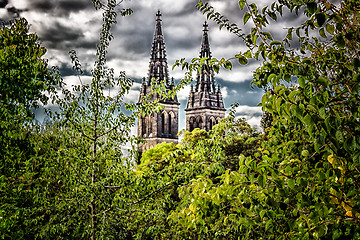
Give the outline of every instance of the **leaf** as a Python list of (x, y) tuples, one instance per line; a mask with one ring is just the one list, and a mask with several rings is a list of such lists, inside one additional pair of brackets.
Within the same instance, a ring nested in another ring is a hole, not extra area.
[(249, 12), (246, 12), (244, 15), (243, 19), (244, 25), (246, 24), (250, 17), (251, 16)]
[[(251, 40), (253, 44), (257, 44), (256, 43), (258, 36), (259, 35), (256, 34), (252, 35)], [(263, 42), (262, 41), (262, 43), (263, 43)]]
[(306, 4), (308, 9), (309, 14), (311, 15), (316, 12), (317, 8), (317, 3), (315, 2), (310, 2)]
[(319, 31), (320, 36), (324, 38), (327, 38), (327, 36), (326, 36), (324, 28), (320, 28)]
[(276, 45), (282, 45), (282, 43), (278, 41), (272, 41), (270, 44), (271, 46)]
[(326, 111), (325, 107), (321, 107), (319, 110), (319, 114), (322, 119), (325, 119), (326, 117)]
[(247, 58), (241, 55), (242, 56), (239, 56), (238, 60), (240, 64), (244, 65), (248, 63), (248, 62)]
[(334, 40), (336, 44), (339, 48), (343, 48), (345, 45), (345, 41), (343, 35), (338, 35), (334, 37)]
[(250, 217), (254, 217), (255, 215), (255, 213), (254, 213), (248, 209), (246, 207), (245, 210), (246, 215), (248, 215)]
[(241, 11), (244, 7), (246, 2), (246, 0), (239, 0), (239, 4)]
[(269, 11), (268, 14), (272, 19), (276, 21), (277, 19), (277, 17), (275, 13), (271, 11)]
[(290, 40), (292, 40), (292, 36), (293, 28), (289, 28), (288, 31), (286, 38)]
[(219, 73), (219, 66), (217, 65), (213, 65), (212, 67), (215, 72), (215, 73)]
[(317, 81), (319, 83), (323, 86), (326, 87), (329, 85), (329, 80), (326, 78), (318, 78)]
[(258, 183), (261, 187), (264, 187), (264, 179), (263, 175), (259, 175), (257, 179)]
[(295, 100), (294, 98), (301, 92), (299, 91), (293, 90), (295, 91), (293, 91), (288, 95), (288, 99), (292, 102), (296, 101)]
[(336, 135), (336, 139), (340, 142), (343, 142), (344, 138), (343, 139), (343, 135), (341, 131), (341, 130), (338, 129), (336, 132), (335, 137)]
[(269, 83), (272, 83), (274, 78), (276, 78), (277, 75), (273, 73), (269, 75), (267, 79), (268, 84)]
[(282, 98), (280, 97), (278, 98), (277, 99), (275, 104), (277, 111), (281, 112), (280, 111), (280, 107), (282, 102)]
[(303, 119), (304, 123), (309, 127), (309, 126), (313, 126), (314, 124), (314, 122), (311, 116), (309, 115), (311, 114), (306, 114), (306, 115)]
[(304, 88), (305, 86), (305, 78), (302, 76), (300, 76), (298, 80), (300, 87)]
[(232, 63), (230, 61), (226, 61), (225, 64), (225, 68), (229, 70), (233, 69), (232, 68)]
[(261, 219), (265, 216), (266, 212), (266, 210), (262, 209), (264, 210), (261, 210), (259, 214)]
[(334, 35), (335, 28), (334, 25), (328, 23), (327, 25), (326, 23), (326, 28), (327, 32), (331, 34), (332, 35)]
[(252, 56), (252, 54), (250, 50), (247, 50), (243, 55), (247, 58), (251, 58)]
[(266, 32), (261, 32), (261, 34), (265, 37), (263, 38), (268, 39), (273, 40), (273, 39), (270, 33)]
[(294, 190), (295, 186), (295, 180), (291, 178), (289, 178), (288, 181), (288, 186), (292, 189)]
[(308, 150), (304, 149), (303, 151), (302, 149), (301, 155), (305, 157), (308, 157), (310, 155)]
[(319, 26), (322, 26), (324, 23), (326, 19), (325, 14), (323, 13), (319, 13), (315, 15), (315, 17)]

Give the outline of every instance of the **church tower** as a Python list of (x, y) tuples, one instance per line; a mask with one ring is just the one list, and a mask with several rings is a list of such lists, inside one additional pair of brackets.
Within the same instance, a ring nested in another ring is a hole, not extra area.
[(165, 83), (166, 93), (174, 88), (174, 80), (169, 78), (168, 68), (166, 56), (165, 45), (161, 22), (161, 14), (159, 10), (156, 16), (156, 24), (150, 59), (148, 76), (147, 81), (144, 77), (142, 84), (138, 104), (143, 101), (145, 96), (149, 96), (151, 101), (158, 100), (165, 108), (160, 112), (154, 112), (138, 119), (138, 136), (140, 136), (146, 140), (146, 144), (140, 144), (139, 149), (141, 153), (153, 147), (157, 144), (163, 142), (171, 142), (178, 143), (178, 139), (177, 135), (178, 131), (178, 121), (179, 103), (176, 95), (172, 98), (162, 99), (158, 93), (152, 93), (151, 86), (155, 84)]
[(200, 58), (207, 58), (205, 64), (201, 67), (201, 71), (197, 75), (195, 89), (192, 85), (189, 96), (186, 110), (186, 130), (191, 131), (196, 128), (203, 129), (207, 131), (211, 130), (213, 126), (219, 122), (219, 120), (225, 117), (225, 110), (222, 95), (220, 90), (220, 86), (215, 87), (214, 76), (214, 72), (209, 63), (211, 59), (211, 54), (208, 33), (208, 26), (206, 21), (203, 26), (203, 34), (200, 54)]

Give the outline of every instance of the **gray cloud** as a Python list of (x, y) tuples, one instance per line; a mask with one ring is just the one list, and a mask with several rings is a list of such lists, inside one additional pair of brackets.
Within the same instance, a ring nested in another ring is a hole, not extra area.
[[(199, 56), (203, 24), (206, 19), (195, 7), (197, 1), (191, 0), (172, 1), (166, 0), (132, 0), (123, 2), (119, 7), (124, 8), (130, 7), (135, 11), (132, 15), (124, 17), (118, 17), (118, 23), (112, 29), (115, 38), (111, 43), (108, 53), (108, 66), (113, 67), (116, 74), (121, 70), (125, 70), (128, 76), (134, 79), (135, 85), (128, 99), (134, 100), (143, 76), (147, 76), (149, 60), (155, 25), (155, 14), (159, 8), (162, 13), (163, 26), (170, 76), (179, 79), (184, 76), (184, 72), (177, 68), (172, 72), (171, 67), (176, 59), (185, 58), (189, 61), (192, 58)], [(47, 57), (52, 65), (57, 65), (64, 76), (69, 77), (74, 75), (68, 55), (70, 49), (76, 49), (83, 67), (87, 75), (93, 66), (101, 25), (101, 13), (95, 11), (90, 0), (0, 0), (0, 10), (8, 13), (4, 17), (0, 14), (0, 18), (12, 19), (16, 14), (26, 17), (31, 25), (31, 30), (37, 33), (44, 45), (48, 50)], [(222, 70), (216, 77), (216, 81), (224, 88), (224, 101), (227, 108), (235, 101), (244, 106), (254, 107), (260, 102), (263, 91), (259, 89), (250, 87), (253, 72), (261, 62), (251, 61), (245, 66), (240, 64), (233, 60), (233, 71)], [(245, 45), (239, 38), (223, 29), (220, 31), (215, 23), (210, 20), (209, 25), (210, 44), (213, 57), (220, 58), (231, 58), (240, 51), (245, 51)], [(239, 9), (237, 0), (208, 0), (216, 9), (238, 25), (247, 34), (250, 30), (253, 24), (242, 25), (242, 17), (244, 12)], [(285, 27), (294, 26), (305, 16), (301, 15), (297, 16), (284, 10), (283, 17), (277, 22), (270, 22), (274, 26), (268, 29), (277, 39), (282, 38), (287, 31)], [(184, 118), (183, 110), (186, 106), (186, 93), (182, 92), (180, 117)], [(264, 6), (268, 1), (257, 0)]]
[(41, 29), (40, 36), (43, 42), (44, 41), (50, 42), (49, 43), (48, 47), (53, 48), (58, 48), (59, 44), (61, 44), (65, 41), (72, 41), (74, 42), (80, 39), (83, 35), (83, 34), (79, 29), (75, 29), (68, 27), (65, 26), (59, 22), (57, 22), (47, 28), (45, 28)]
[(92, 5), (91, 1), (87, 0), (75, 0), (77, 1), (69, 0), (34, 0), (30, 3), (29, 1), (28, 10), (30, 11), (34, 11), (41, 12), (50, 13), (54, 16), (61, 16), (65, 17), (70, 15), (69, 14), (78, 12), (82, 10), (91, 9)]
[(21, 12), (25, 11), (24, 10), (15, 8), (16, 7), (8, 7), (10, 8), (6, 8), (9, 14), (12, 18), (18, 18), (20, 16)]
[(8, 0), (0, 0), (0, 8), (5, 8), (8, 3)]

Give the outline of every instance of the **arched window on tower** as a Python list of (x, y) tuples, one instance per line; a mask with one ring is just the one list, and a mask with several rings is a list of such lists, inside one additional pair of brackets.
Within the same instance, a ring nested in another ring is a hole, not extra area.
[(146, 121), (147, 116), (146, 116), (142, 118), (141, 119), (141, 125), (142, 123), (141, 130), (141, 137), (145, 137), (147, 136), (146, 131), (146, 126), (147, 128)]
[(194, 117), (190, 117), (189, 122), (189, 130), (190, 132), (194, 130), (195, 126), (194, 127), (195, 122), (195, 118)]
[(161, 134), (164, 135), (165, 133), (165, 113), (162, 113), (161, 116)]
[(169, 113), (168, 118), (168, 133), (171, 138), (171, 134), (172, 122), (172, 116), (171, 115), (173, 114)]
[(209, 122), (209, 130), (212, 130), (213, 126), (216, 125), (216, 121), (214, 117), (210, 117)]
[(220, 122), (221, 118), (219, 116), (216, 120), (216, 124), (218, 124)]
[(155, 113), (152, 113), (149, 117), (149, 123), (148, 121), (149, 127), (149, 134), (148, 132), (149, 137), (152, 137), (153, 135), (153, 127), (152, 129), (153, 121), (153, 114)]
[(203, 121), (201, 116), (198, 116), (196, 119), (196, 124), (195, 128), (198, 128), (202, 129), (203, 127)]

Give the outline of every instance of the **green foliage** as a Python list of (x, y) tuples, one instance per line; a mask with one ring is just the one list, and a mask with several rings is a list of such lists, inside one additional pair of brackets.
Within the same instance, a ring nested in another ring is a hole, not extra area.
[[(70, 236), (74, 238), (125, 238), (128, 234), (127, 225), (123, 219), (131, 209), (128, 205), (133, 199), (128, 195), (131, 191), (127, 191), (126, 182), (131, 181), (133, 174), (132, 170), (135, 145), (139, 140), (130, 135), (130, 129), (135, 125), (136, 114), (132, 113), (126, 115), (123, 110), (136, 111), (137, 105), (126, 104), (123, 100), (124, 96), (130, 89), (132, 82), (122, 71), (117, 78), (113, 69), (106, 67), (106, 59), (107, 49), (112, 39), (111, 26), (116, 23), (118, 3), (114, 0), (110, 0), (105, 3), (93, 0), (95, 8), (103, 10), (103, 23), (100, 35), (100, 42), (97, 48), (97, 59), (92, 70), (92, 79), (90, 83), (86, 84), (81, 81), (81, 76), (83, 72), (75, 51), (70, 51), (70, 56), (74, 64), (74, 68), (79, 72), (80, 85), (74, 85), (72, 91), (62, 88), (63, 98), (58, 97), (56, 102), (61, 110), (55, 115), (66, 133), (63, 138), (72, 145), (65, 145), (56, 153), (59, 161), (67, 160), (62, 171), (63, 181), (66, 181), (65, 190), (55, 201), (57, 212), (48, 226), (51, 232), (63, 238)], [(107, 90), (111, 88), (118, 88), (117, 94), (111, 96)], [(130, 142), (130, 149), (125, 157), (123, 148)], [(124, 16), (132, 12), (129, 10), (123, 10)]]
[(163, 142), (148, 150), (143, 153), (142, 156), (139, 167), (137, 165), (137, 170), (141, 172), (144, 171), (148, 170), (150, 164), (152, 168), (153, 167), (156, 167), (155, 171), (160, 170), (164, 168), (164, 166), (168, 164), (166, 160), (169, 155), (170, 154), (174, 152), (180, 148), (180, 146), (173, 143), (172, 142), (168, 143)]
[[(162, 143), (149, 150), (144, 152), (141, 160), (141, 164), (136, 168), (141, 170), (141, 174), (138, 174), (136, 179), (138, 190), (132, 190), (134, 195), (138, 196), (136, 209), (142, 213), (132, 219), (137, 225), (148, 226), (147, 231), (138, 230), (134, 230), (136, 238), (154, 237), (162, 239), (178, 238), (182, 239), (190, 236), (184, 228), (177, 222), (179, 207), (188, 203), (189, 199), (184, 192), (189, 190), (193, 184), (194, 179), (201, 177), (207, 181), (218, 183), (218, 179), (225, 171), (225, 167), (238, 167), (239, 163), (238, 152), (252, 145), (255, 151), (256, 146), (259, 146), (257, 141), (250, 141), (244, 142), (243, 139), (254, 139), (259, 140), (258, 136), (243, 119), (235, 120), (233, 111), (230, 117), (225, 119), (219, 124), (214, 126), (212, 131), (206, 132), (205, 130), (195, 129), (191, 132), (185, 131), (182, 133), (184, 137), (181, 144), (177, 145), (170, 143)], [(248, 149), (243, 151), (248, 153), (252, 152)], [(137, 193), (141, 187), (142, 191)]]
[[(359, 176), (360, 131), (359, 116), (359, 23), (359, 2), (352, 0), (341, 1), (340, 5), (334, 5), (327, 1), (275, 1), (262, 9), (244, 0), (240, 0), (239, 5), (244, 15), (244, 24), (249, 24), (251, 19), (255, 27), (247, 34), (241, 32), (238, 27), (212, 8), (208, 3), (199, 2), (198, 7), (209, 18), (217, 22), (220, 28), (225, 27), (243, 40), (251, 52), (241, 53), (235, 56), (241, 64), (245, 63), (244, 58), (262, 59), (264, 63), (255, 71), (253, 83), (266, 90), (261, 103), (263, 110), (271, 114), (264, 122), (266, 129), (266, 136), (258, 152), (247, 156), (241, 156), (238, 170), (221, 173), (216, 181), (203, 174), (192, 180), (190, 185), (182, 187), (179, 193), (181, 200), (177, 211), (172, 212), (171, 219), (182, 229), (189, 229), (190, 233), (185, 235), (190, 238), (242, 239), (356, 239), (360, 237), (359, 218)], [(278, 21), (283, 13), (283, 7), (296, 14), (303, 8), (306, 18), (301, 26), (288, 28), (286, 38), (280, 41), (264, 30), (273, 20)], [(298, 49), (292, 48), (294, 33), (301, 45)], [(205, 151), (197, 150), (199, 155), (210, 156)], [(222, 155), (212, 154), (217, 159), (223, 159)], [(203, 147), (209, 151), (210, 147), (204, 143)]]
[(46, 94), (54, 93), (54, 84), (62, 83), (55, 70), (48, 69), (47, 61), (42, 58), (46, 51), (39, 43), (37, 35), (29, 33), (29, 27), (26, 19), (17, 19), (9, 26), (1, 26), (0, 31), (0, 152), (0, 193), (1, 197), (0, 202), (0, 238), (26, 238), (30, 239), (34, 237), (38, 229), (37, 224), (40, 220), (38, 212), (39, 190), (41, 186), (41, 180), (36, 179), (43, 177), (38, 167), (42, 162), (33, 158), (36, 152), (36, 141), (33, 141), (33, 128), (30, 121), (33, 119), (32, 108), (37, 107), (39, 103), (46, 104), (48, 98)]
[(14, 21), (9, 27), (3, 25), (0, 29), (0, 97), (1, 107), (7, 108), (8, 113), (25, 117), (29, 116), (31, 107), (36, 107), (39, 101), (46, 105), (48, 98), (43, 91), (54, 92), (54, 84), (59, 83), (56, 73), (48, 69), (47, 61), (41, 58), (45, 54), (46, 49), (40, 46), (38, 37), (34, 34), (29, 33), (29, 26), (26, 20), (22, 18)]

